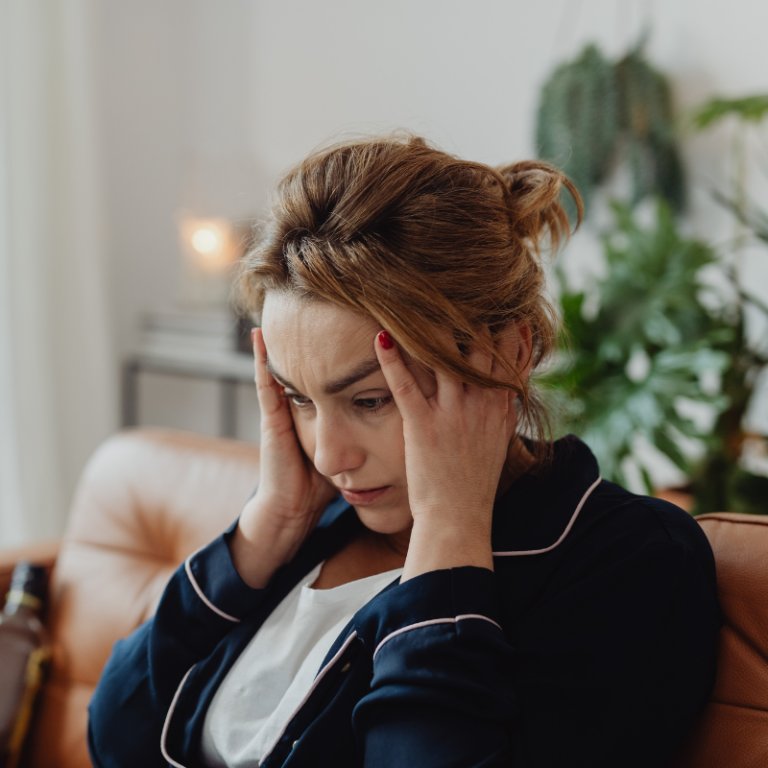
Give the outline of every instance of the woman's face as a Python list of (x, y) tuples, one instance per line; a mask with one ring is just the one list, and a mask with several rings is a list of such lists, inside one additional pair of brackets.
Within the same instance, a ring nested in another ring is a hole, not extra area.
[[(390, 534), (408, 530), (412, 524), (406, 477), (402, 419), (378, 363), (374, 349), (375, 337), (381, 329), (373, 320), (321, 301), (308, 300), (289, 294), (271, 292), (267, 294), (262, 317), (262, 327), (270, 369), (288, 397), (300, 444), (319, 472), (341, 491), (380, 491), (362, 496), (344, 494), (368, 528), (379, 533)], [(412, 363), (408, 365), (428, 398), (436, 392), (436, 381), (421, 365)]]

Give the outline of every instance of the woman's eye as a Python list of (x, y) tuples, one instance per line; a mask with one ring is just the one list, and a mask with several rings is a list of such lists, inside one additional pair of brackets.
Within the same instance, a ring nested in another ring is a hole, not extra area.
[[(354, 405), (359, 409), (367, 413), (376, 412), (385, 407), (394, 400), (392, 396), (372, 398), (359, 398), (354, 401)], [(313, 404), (311, 399), (305, 396), (291, 393), (285, 393), (280, 396), (289, 400), (291, 404), (300, 409), (305, 409)]]
[(361, 398), (355, 401), (355, 404), (363, 410), (370, 412), (374, 412), (379, 410), (387, 405), (393, 400), (392, 396), (386, 396), (388, 397), (370, 398)]
[(288, 399), (293, 404), (298, 407), (305, 407), (313, 402), (307, 397), (300, 395), (287, 393), (282, 395), (282, 397)]

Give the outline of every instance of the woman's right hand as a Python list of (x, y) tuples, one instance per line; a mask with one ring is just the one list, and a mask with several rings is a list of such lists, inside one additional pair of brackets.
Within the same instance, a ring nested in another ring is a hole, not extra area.
[(290, 561), (306, 537), (314, 528), (328, 503), (338, 494), (338, 490), (316, 469), (299, 444), (288, 400), (282, 396), (282, 388), (267, 369), (267, 354), (261, 328), (254, 328), (252, 332), (255, 364), (255, 377), (261, 414), (260, 479), (256, 494), (246, 503), (230, 545), (234, 564), (244, 581), (255, 589), (264, 587), (278, 567)]

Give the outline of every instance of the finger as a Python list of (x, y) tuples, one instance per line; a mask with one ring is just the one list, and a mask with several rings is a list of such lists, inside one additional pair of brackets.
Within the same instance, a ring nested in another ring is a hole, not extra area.
[(479, 335), (480, 338), (474, 341), (470, 348), (468, 358), (468, 363), (479, 373), (487, 376), (491, 375), (494, 362), (494, 357), (490, 351), (484, 347), (483, 341), (489, 348), (493, 344), (490, 330), (486, 325)]
[[(437, 383), (437, 390), (436, 397), (439, 403), (448, 407), (455, 407), (464, 394), (464, 387), (463, 383), (457, 376), (437, 367), (434, 372)], [(452, 332), (448, 330), (444, 329), (437, 334), (446, 348), (458, 350), (458, 345)]]
[(517, 430), (518, 419), (516, 393), (511, 391), (507, 393), (508, 401), (507, 428), (507, 440), (511, 439)]
[[(520, 378), (517, 374), (517, 362), (520, 349), (520, 340), (516, 323), (511, 323), (509, 327), (503, 330), (496, 338), (496, 345), (498, 356), (494, 360), (491, 373), (493, 377), (509, 382), (518, 386), (521, 384)], [(503, 365), (502, 360), (506, 362), (507, 366)]]
[(270, 415), (288, 405), (281, 396), (281, 387), (268, 370), (267, 365), (267, 352), (261, 328), (253, 328), (252, 335), (254, 353), (255, 379), (261, 411), (263, 415)]
[[(498, 354), (494, 359), (491, 374), (495, 378), (512, 383), (516, 386), (520, 385), (519, 377), (515, 375), (519, 346), (519, 339), (516, 323), (511, 323), (508, 327), (502, 330), (495, 340), (495, 344)], [(511, 439), (517, 430), (518, 422), (517, 402), (518, 392), (514, 390), (507, 390), (505, 394), (507, 398), (507, 438)], [(503, 365), (505, 360), (513, 370), (511, 372), (508, 367)]]
[(380, 364), (381, 368), (399, 411), (404, 419), (418, 420), (424, 416), (429, 406), (416, 380), (404, 363), (399, 351), (390, 334), (386, 331), (381, 331), (376, 337), (374, 344), (376, 354)]

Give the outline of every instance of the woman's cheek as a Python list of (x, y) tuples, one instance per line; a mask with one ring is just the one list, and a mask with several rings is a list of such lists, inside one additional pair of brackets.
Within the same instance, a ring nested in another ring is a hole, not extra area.
[(405, 448), (403, 428), (403, 421), (399, 411), (395, 405), (391, 414), (387, 416), (385, 429), (381, 431), (379, 438), (378, 449), (377, 449), (385, 463), (395, 468), (400, 467), (404, 476), (405, 468)]
[(306, 418), (306, 415), (300, 412), (296, 406), (292, 405), (291, 407), (294, 425), (299, 442), (306, 455), (312, 460), (314, 456), (316, 443), (315, 420)]

